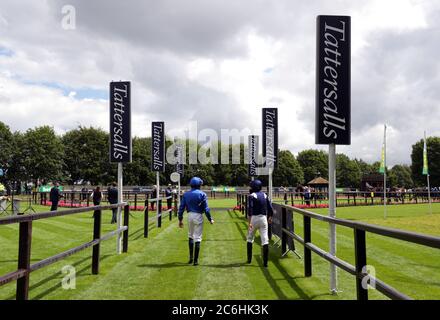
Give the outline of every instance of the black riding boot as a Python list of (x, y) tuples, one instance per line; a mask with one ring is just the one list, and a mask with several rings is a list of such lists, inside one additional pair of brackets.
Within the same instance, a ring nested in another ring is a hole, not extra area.
[(194, 257), (194, 261), (193, 263), (195, 266), (198, 265), (198, 260), (200, 248), (200, 242), (195, 242), (195, 248)]
[(263, 263), (264, 267), (267, 267), (268, 259), (269, 249), (268, 244), (264, 245), (263, 246)]
[(247, 242), (247, 263), (250, 264), (252, 260), (252, 248), (253, 244), (251, 242)]
[(194, 244), (193, 239), (189, 238), (189, 260), (188, 264), (194, 263), (193, 262), (193, 258)]

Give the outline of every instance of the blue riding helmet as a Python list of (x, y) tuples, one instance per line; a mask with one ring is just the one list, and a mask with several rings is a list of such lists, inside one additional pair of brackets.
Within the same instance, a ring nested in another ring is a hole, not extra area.
[(192, 177), (194, 178), (191, 178), (190, 182), (190, 186), (193, 188), (200, 188), (203, 183), (203, 180), (201, 178), (197, 177)]
[(262, 187), (262, 182), (259, 180), (257, 179), (250, 182), (251, 191), (253, 192), (256, 192), (261, 191)]

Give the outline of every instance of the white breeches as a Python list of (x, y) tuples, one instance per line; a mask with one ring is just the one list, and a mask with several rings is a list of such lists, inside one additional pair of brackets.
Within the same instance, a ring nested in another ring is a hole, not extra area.
[(264, 215), (261, 215), (257, 216), (252, 216), (251, 219), (252, 229), (248, 231), (247, 242), (253, 243), (256, 231), (259, 230), (261, 239), (261, 245), (265, 245), (269, 243), (268, 232), (268, 224), (267, 217)]
[(188, 216), (188, 227), (189, 231), (188, 233), (188, 237), (194, 240), (194, 242), (201, 242), (202, 238), (203, 228), (203, 214), (196, 213), (192, 212), (190, 212)]

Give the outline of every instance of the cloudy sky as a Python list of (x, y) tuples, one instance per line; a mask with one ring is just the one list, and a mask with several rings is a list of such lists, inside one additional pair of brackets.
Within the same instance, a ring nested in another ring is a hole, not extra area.
[[(337, 150), (370, 162), (379, 160), (384, 123), (388, 123), (388, 164), (410, 163), (411, 145), (421, 138), (425, 129), (429, 135), (439, 135), (440, 101), (440, 1), (380, 0), (363, 1), (221, 0), (165, 0), (157, 1), (79, 0), (62, 1), (2, 0), (0, 4), (0, 119), (15, 131), (48, 124), (60, 133), (78, 126), (98, 126), (108, 131), (108, 83), (112, 80), (132, 80), (133, 135), (149, 136), (151, 120), (166, 120), (167, 134), (174, 135), (186, 129), (190, 121), (198, 121), (198, 128), (229, 129), (248, 128), (258, 135), (261, 130), (261, 107), (278, 107), (280, 118), (280, 146), (295, 153), (307, 148), (326, 148), (314, 145), (315, 34), (316, 16), (320, 14), (350, 15), (352, 19), (352, 146), (338, 146)], [(75, 29), (65, 29), (66, 13), (62, 8), (69, 4), (75, 8)]]

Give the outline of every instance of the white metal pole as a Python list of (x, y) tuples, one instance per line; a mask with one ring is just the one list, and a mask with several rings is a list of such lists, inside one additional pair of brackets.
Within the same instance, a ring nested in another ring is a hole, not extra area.
[(179, 209), (180, 205), (180, 200), (181, 184), (181, 178), (179, 173), (178, 187), (177, 194), (177, 206)]
[[(118, 164), (118, 204), (122, 203), (123, 201), (123, 165), (120, 161)], [(118, 207), (117, 212), (117, 227), (118, 229), (122, 227), (122, 211), (121, 207)], [(118, 233), (117, 240), (117, 254), (121, 254), (122, 250), (122, 233)]]
[[(428, 196), (430, 210), (430, 214), (432, 214), (432, 204), (430, 191), (430, 187), (429, 170), (427, 173), (427, 178)], [(424, 149), (423, 160), (423, 166), (424, 164), (425, 151), (427, 154), (427, 149), (426, 134), (426, 130), (424, 133), (424, 148), (426, 148), (426, 152)]]
[(386, 179), (387, 175), (386, 174), (386, 167), (387, 169), (386, 160), (386, 123), (384, 126), (384, 188), (383, 192), (384, 206), (384, 217), (386, 220), (387, 216), (387, 199), (386, 192), (387, 188)]
[[(335, 144), (330, 144), (329, 147), (329, 205), (329, 217), (336, 217), (336, 148)], [(336, 256), (336, 225), (330, 222), (329, 227), (329, 239), (330, 237), (329, 250), (331, 255)], [(337, 272), (336, 265), (330, 263), (330, 290), (332, 294), (337, 294)]]
[(269, 194), (268, 196), (270, 201), (273, 201), (273, 193), (272, 176), (272, 172), (273, 168), (269, 168), (269, 180), (268, 182)]
[(157, 187), (156, 198), (156, 215), (158, 218), (159, 212), (159, 207), (160, 189), (160, 175), (158, 170), (156, 173), (156, 183)]
[(430, 214), (432, 214), (432, 204), (430, 190), (430, 185), (429, 172), (427, 175), (427, 181), (428, 191), (428, 195), (430, 210)]

